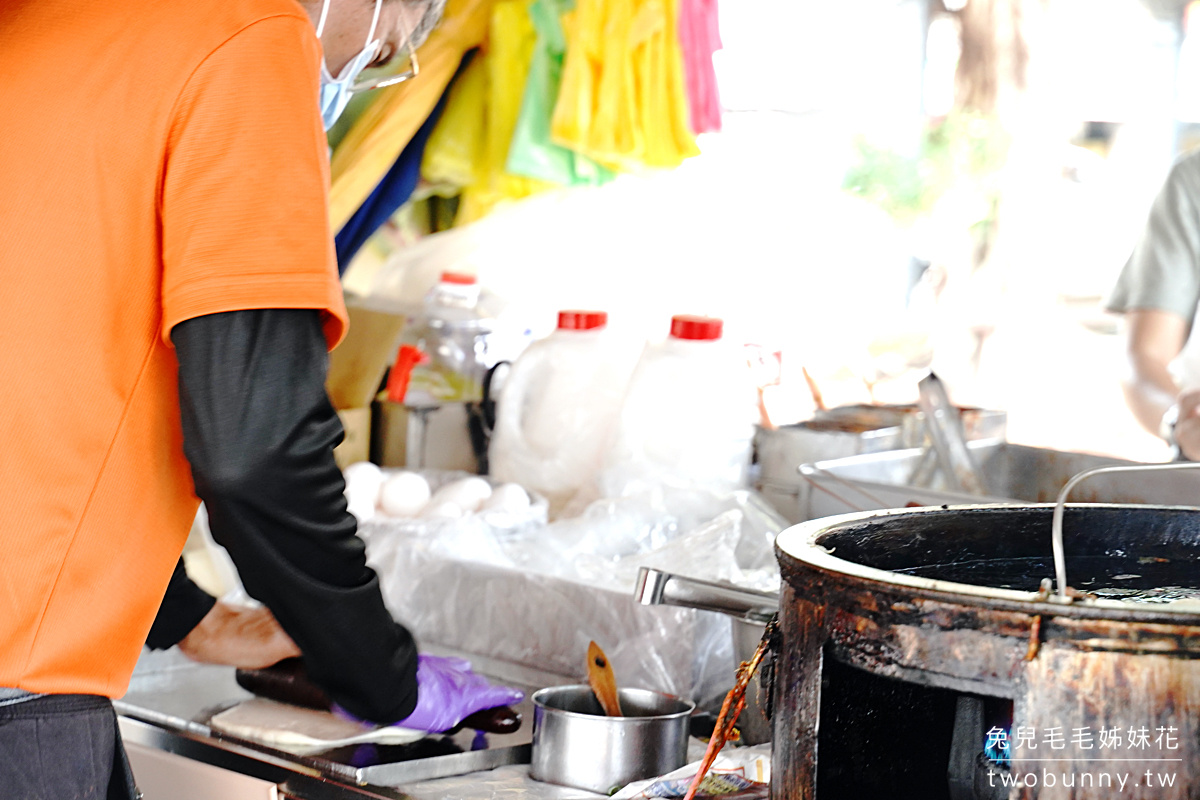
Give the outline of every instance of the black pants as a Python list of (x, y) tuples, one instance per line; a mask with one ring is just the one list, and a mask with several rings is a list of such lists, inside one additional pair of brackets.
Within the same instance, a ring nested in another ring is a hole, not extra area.
[(49, 695), (0, 708), (0, 795), (10, 800), (135, 800), (138, 796), (121, 741), (112, 704), (107, 698), (89, 695)]

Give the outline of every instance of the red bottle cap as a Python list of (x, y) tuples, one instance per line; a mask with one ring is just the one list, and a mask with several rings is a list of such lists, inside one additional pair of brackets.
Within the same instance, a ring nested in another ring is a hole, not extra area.
[(607, 322), (607, 312), (598, 311), (565, 310), (559, 312), (557, 328), (563, 330), (590, 330), (605, 326)]
[(723, 320), (716, 318), (688, 315), (677, 315), (672, 317), (670, 334), (673, 338), (689, 340), (716, 340), (721, 337), (723, 326)]
[(442, 272), (439, 281), (446, 283), (465, 285), (472, 285), (477, 282), (477, 278), (474, 274), (455, 272)]

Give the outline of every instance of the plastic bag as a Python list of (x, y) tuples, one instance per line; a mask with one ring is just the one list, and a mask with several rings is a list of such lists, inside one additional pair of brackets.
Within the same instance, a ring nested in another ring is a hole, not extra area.
[(607, 498), (592, 503), (579, 516), (558, 519), (543, 530), (529, 530), (505, 539), (501, 546), (512, 563), (526, 570), (631, 592), (640, 566), (656, 566), (697, 579), (725, 581), (762, 591), (778, 591), (779, 576), (773, 548), (774, 538), (788, 523), (757, 494), (749, 491), (720, 493), (703, 490), (660, 488), (620, 498)]
[(485, 103), (487, 94), (487, 73), (483, 58), (476, 57), (464, 69), (452, 87), (441, 119), (431, 135), (421, 165), (422, 176), (437, 187), (448, 187), (447, 193), (451, 194), (479, 180), (478, 168), (483, 152)]
[(565, 35), (560, 17), (573, 6), (573, 0), (534, 0), (529, 7), (529, 14), (537, 33), (537, 41), (533, 52), (519, 116), (510, 147), (506, 167), (510, 173), (564, 185), (599, 185), (613, 179), (613, 173), (585, 156), (552, 142), (550, 131), (555, 102), (559, 94), (566, 49)]
[(721, 130), (721, 109), (717, 81), (712, 58), (715, 51), (721, 49), (718, 21), (717, 0), (679, 0), (679, 40), (683, 57), (691, 130), (696, 133), (713, 132)]
[(334, 152), (331, 162), (330, 220), (333, 230), (339, 230), (370, 195), (414, 134), (426, 120), (459, 67), (465, 52), (479, 45), (486, 33), (491, 0), (449, 0), (442, 20), (419, 50), (421, 74), (419, 79), (372, 91), (370, 104), (353, 124)]
[(418, 641), (525, 666), (583, 683), (588, 641), (601, 642), (622, 685), (652, 689), (692, 698), (701, 706), (715, 706), (729, 689), (734, 669), (730, 619), (723, 615), (683, 608), (642, 606), (630, 592), (497, 563), (484, 563), (478, 550), (450, 551), (434, 536), (398, 533), (387, 536), (370, 536), (367, 541), (368, 564), (377, 571), (384, 600), (393, 617), (410, 629)]
[(488, 44), (484, 59), (487, 75), (487, 84), (483, 146), (476, 181), (464, 190), (456, 225), (466, 224), (481, 218), (502, 202), (522, 198), (550, 187), (543, 182), (510, 174), (506, 169), (509, 148), (520, 111), (523, 93), (537, 36), (527, 10), (527, 0), (497, 0), (492, 9)]
[(581, 680), (588, 641), (601, 642), (623, 684), (690, 697), (702, 707), (716, 707), (730, 687), (735, 669), (730, 617), (686, 608), (640, 605), (631, 594), (639, 566), (647, 564), (702, 579), (722, 580), (768, 592), (779, 587), (777, 570), (758, 568), (770, 555), (774, 534), (787, 525), (751, 492), (726, 495), (646, 496), (596, 502), (582, 518), (500, 532), (467, 526), (417, 532), (396, 527), (381, 537), (372, 526), (364, 526), (368, 563), (377, 571), (387, 608), (422, 641), (524, 665)]
[(688, 121), (689, 113), (677, 24), (678, 0), (641, 0), (632, 31), (632, 41), (638, 44), (634, 52), (635, 72), (643, 117), (645, 150), (641, 160), (648, 166), (671, 168), (679, 165), (685, 158), (700, 154)]
[(564, 19), (568, 44), (560, 91), (550, 130), (555, 141), (615, 169), (635, 170), (641, 166), (671, 168), (699, 152), (688, 124), (688, 110), (676, 21), (678, 0), (580, 0), (575, 11)]
[[(766, 799), (770, 793), (772, 751), (770, 745), (759, 745), (754, 747), (728, 749), (717, 756), (696, 793), (696, 798), (737, 798), (737, 800)], [(700, 761), (696, 761), (658, 778), (632, 783), (613, 795), (614, 800), (648, 800), (652, 798), (680, 798), (684, 796), (693, 778), (699, 770)]]

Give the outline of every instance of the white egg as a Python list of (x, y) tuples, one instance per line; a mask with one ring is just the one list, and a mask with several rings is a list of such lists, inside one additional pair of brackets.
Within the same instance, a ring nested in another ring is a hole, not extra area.
[(494, 488), (491, 495), (482, 505), (480, 510), (489, 511), (500, 511), (512, 514), (519, 514), (529, 510), (531, 503), (528, 493), (522, 486), (514, 483), (507, 483)]
[(348, 510), (357, 520), (361, 524), (370, 521), (376, 514), (376, 504), (374, 500), (370, 498), (364, 501), (362, 497), (355, 497), (348, 494)]
[(454, 481), (440, 488), (429, 501), (431, 505), (443, 502), (448, 502), (456, 504), (466, 513), (472, 513), (479, 509), (480, 505), (490, 497), (492, 493), (491, 485), (482, 477), (472, 476)]
[(350, 512), (362, 523), (374, 517), (381, 486), (385, 478), (379, 467), (371, 462), (358, 462), (348, 466), (344, 471), (344, 478), (346, 483), (345, 494)]
[(460, 506), (454, 502), (442, 500), (444, 501), (431, 501), (421, 513), (421, 518), (432, 519), (460, 519), (468, 513)]
[(344, 471), (344, 477), (348, 482), (370, 476), (368, 477), (381, 482), (384, 478), (384, 473), (378, 465), (368, 461), (362, 461), (349, 464)]
[(373, 492), (377, 494), (385, 479), (383, 472), (378, 466), (370, 462), (357, 462), (348, 466), (344, 471), (347, 493), (364, 493)]
[(407, 471), (402, 471), (388, 477), (383, 484), (379, 494), (379, 505), (381, 510), (390, 516), (409, 517), (417, 515), (430, 499), (430, 488), (426, 480), (419, 474)]

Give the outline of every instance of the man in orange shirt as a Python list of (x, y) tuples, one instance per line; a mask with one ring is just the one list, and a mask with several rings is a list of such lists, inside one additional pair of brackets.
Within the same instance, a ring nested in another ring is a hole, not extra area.
[(456, 663), (418, 656), (411, 635), (388, 615), (346, 507), (332, 449), (343, 433), (324, 391), (326, 349), (342, 338), (346, 322), (327, 223), (328, 151), (321, 122), (340, 112), (358, 69), (402, 57), (415, 30), (428, 27), (427, 0), (224, 0), (218, 3), (148, 0), (96, 5), (67, 0), (6, 0), (0, 22), (0, 102), (11, 111), (0, 139), (0, 282), (0, 537), (0, 777), (5, 797), (123, 798), (133, 794), (109, 699), (122, 695), (184, 542), (199, 496), (207, 503), (214, 536), (230, 550), (249, 592), (266, 604), (303, 653), (308, 671), (347, 712), (361, 718), (437, 731), (451, 718), (512, 700)]

